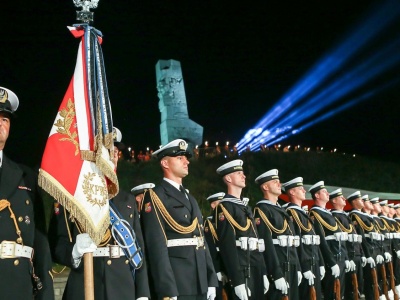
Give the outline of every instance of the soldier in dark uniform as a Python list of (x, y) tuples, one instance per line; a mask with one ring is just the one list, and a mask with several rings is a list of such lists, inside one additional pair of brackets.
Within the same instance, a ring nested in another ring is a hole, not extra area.
[[(394, 279), (394, 268), (393, 270), (395, 260), (393, 258), (393, 254), (396, 258), (396, 250), (399, 250), (398, 240), (395, 237), (396, 228), (394, 222), (395, 222), (389, 215), (390, 210), (388, 200), (385, 200), (380, 202), (381, 207), (382, 211), (380, 217), (387, 231), (385, 234), (385, 241), (387, 246), (386, 249), (389, 250), (390, 258), (385, 254), (386, 260), (386, 274), (388, 279), (389, 291), (389, 297), (393, 298), (396, 291), (392, 289), (390, 285), (392, 276), (392, 274)], [(392, 269), (393, 275), (391, 272)]]
[[(37, 189), (37, 174), (28, 167), (15, 163), (6, 156), (3, 151), (9, 135), (11, 123), (19, 104), (18, 97), (10, 90), (0, 86), (0, 271), (0, 299), (54, 299), (53, 283), (51, 273), (52, 264), (49, 247), (46, 235), (46, 228), (43, 204)], [(39, 289), (35, 297), (33, 297), (35, 289)]]
[(264, 241), (259, 239), (252, 212), (245, 202), (241, 197), (242, 190), (246, 185), (245, 181), (246, 177), (243, 172), (243, 160), (233, 160), (221, 166), (217, 169), (217, 173), (222, 177), (224, 182), (227, 186), (227, 192), (215, 210), (215, 220), (218, 239), (218, 243), (223, 263), (226, 268), (227, 275), (233, 288), (234, 299), (246, 300), (249, 299), (264, 299), (264, 294), (268, 291), (269, 285), (264, 260), (261, 252), (265, 251)]
[(182, 179), (188, 175), (188, 166), (191, 155), (187, 149), (188, 145), (184, 140), (178, 139), (169, 143), (153, 153), (153, 156), (159, 160), (164, 176), (163, 180), (154, 189), (150, 189), (145, 195), (141, 216), (142, 226), (147, 250), (151, 276), (151, 280), (154, 286), (152, 299), (173, 299), (186, 300), (214, 299), (216, 294), (215, 288), (219, 285), (207, 244), (204, 240), (203, 219), (196, 199), (186, 191), (182, 185)]
[(131, 193), (135, 196), (135, 199), (137, 203), (137, 207), (139, 212), (141, 211), (143, 203), (144, 195), (147, 190), (150, 189), (154, 188), (156, 186), (152, 183), (146, 183), (134, 187), (131, 189)]
[[(394, 267), (396, 282), (396, 292), (399, 296), (400, 298), (400, 249), (396, 248), (396, 252), (394, 255), (395, 259), (394, 260)], [(396, 223), (395, 225), (397, 229), (396, 233), (394, 234), (396, 239), (398, 239), (398, 244), (400, 244), (400, 204), (397, 204), (393, 206), (393, 219)]]
[[(364, 256), (361, 257), (361, 263), (363, 282), (359, 282), (360, 293), (364, 294), (366, 300), (374, 300), (374, 290), (375, 288), (372, 273), (376, 273), (376, 265), (374, 257), (375, 243), (373, 238), (375, 233), (376, 233), (374, 225), (370, 216), (362, 211), (364, 207), (364, 203), (369, 203), (369, 199), (368, 195), (361, 196), (360, 192), (358, 191), (348, 196), (348, 200), (353, 208), (349, 211), (349, 216), (352, 222), (354, 228), (359, 236), (361, 236), (361, 245)], [(357, 276), (359, 280), (359, 267), (357, 264)]]
[(221, 192), (209, 196), (207, 199), (212, 209), (210, 216), (205, 219), (204, 226), (204, 235), (208, 245), (219, 284), (216, 290), (216, 296), (215, 300), (224, 300), (228, 299), (228, 294), (230, 290), (230, 287), (228, 283), (228, 279), (226, 275), (226, 270), (223, 264), (218, 245), (218, 239), (214, 222), (213, 217), (215, 214), (215, 209), (221, 199), (224, 197), (225, 193)]
[(283, 295), (288, 295), (290, 300), (294, 300), (299, 299), (299, 286), (302, 280), (302, 274), (296, 248), (300, 245), (300, 237), (296, 235), (293, 223), (288, 213), (277, 203), (278, 197), (281, 193), (281, 184), (279, 178), (277, 169), (273, 169), (262, 174), (255, 179), (255, 183), (258, 184), (263, 194), (263, 199), (257, 202), (254, 213), (260, 238), (264, 238), (267, 251), (264, 252), (264, 258), (269, 275), (269, 279), (272, 286), (267, 295), (267, 299), (281, 299)]
[[(93, 252), (94, 295), (96, 300), (128, 299), (137, 300), (148, 300), (150, 295), (146, 264), (144, 257), (140, 268), (136, 269), (132, 266), (126, 254), (114, 237), (111, 225), (107, 230), (100, 244), (96, 246), (87, 233), (82, 233), (80, 226), (60, 204), (56, 203), (54, 214), (52, 218), (49, 233), (51, 240), (52, 255), (54, 261), (71, 268), (63, 296), (63, 300), (76, 300), (85, 299), (84, 272), (84, 265), (81, 260), (84, 253)], [(119, 193), (111, 200), (122, 219), (126, 221), (133, 230), (142, 253), (144, 252), (144, 244), (136, 202), (132, 194), (120, 189)], [(119, 149), (117, 147), (121, 141), (122, 135), (118, 129), (114, 128), (115, 137), (114, 144), (113, 163), (117, 166)]]
[(296, 235), (300, 237), (300, 245), (297, 249), (299, 259), (303, 275), (303, 279), (299, 287), (299, 293), (306, 299), (310, 299), (310, 288), (311, 286), (315, 288), (316, 299), (322, 299), (321, 281), (325, 274), (324, 260), (323, 259), (322, 254), (319, 248), (320, 238), (315, 232), (313, 222), (305, 210), (301, 206), (303, 200), (304, 202), (306, 192), (303, 186), (303, 177), (298, 177), (281, 185), (288, 197), (290, 202), (286, 207), (287, 212), (292, 218)]
[[(361, 295), (360, 287), (355, 292), (354, 287), (352, 274), (356, 274), (357, 282), (355, 282), (358, 286), (362, 285), (363, 280), (362, 265), (362, 257), (364, 256), (361, 245), (362, 237), (358, 235), (347, 212), (343, 211), (346, 204), (346, 200), (343, 195), (341, 188), (331, 192), (329, 196), (332, 207), (331, 213), (335, 218), (341, 230), (349, 236), (345, 243), (349, 260), (345, 262), (346, 266), (345, 273), (345, 290), (344, 299), (354, 299), (355, 296)], [(353, 200), (353, 194), (349, 196), (349, 201)]]
[(323, 293), (325, 299), (334, 299), (335, 295), (334, 288), (334, 280), (339, 277), (341, 290), (340, 291), (342, 297), (344, 294), (344, 285), (345, 261), (348, 260), (344, 243), (345, 239), (337, 222), (331, 212), (326, 209), (326, 205), (329, 200), (329, 194), (326, 189), (323, 181), (320, 181), (310, 187), (309, 191), (314, 201), (314, 205), (310, 209), (310, 215), (314, 221), (316, 233), (320, 236), (320, 247), (325, 263), (327, 271), (323, 281), (322, 282)]

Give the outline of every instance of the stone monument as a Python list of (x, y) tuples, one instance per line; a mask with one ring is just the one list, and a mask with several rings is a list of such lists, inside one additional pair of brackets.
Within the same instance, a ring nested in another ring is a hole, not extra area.
[(159, 108), (161, 115), (160, 132), (161, 140), (161, 144), (164, 145), (175, 139), (181, 138), (187, 141), (187, 142), (192, 149), (197, 145), (202, 144), (203, 136), (203, 127), (190, 119), (189, 118), (186, 98), (183, 79), (181, 66), (180, 62), (172, 59), (168, 60), (159, 60), (156, 65), (156, 76), (159, 101)]

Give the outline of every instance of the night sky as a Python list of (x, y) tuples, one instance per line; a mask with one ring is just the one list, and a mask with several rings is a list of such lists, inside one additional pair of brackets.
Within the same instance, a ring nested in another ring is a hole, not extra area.
[[(204, 127), (204, 139), (211, 143), (238, 142), (251, 127), (326, 53), (341, 42), (344, 36), (376, 5), (385, 1), (330, 1), (255, 1), (251, 2), (205, 1), (121, 1), (100, 0), (98, 8), (94, 10), (94, 27), (103, 33), (103, 50), (115, 126), (122, 131), (124, 143), (137, 151), (148, 147), (156, 150), (160, 142), (159, 128), (160, 118), (156, 86), (155, 65), (159, 59), (175, 59), (181, 62), (190, 118)], [(5, 152), (14, 159), (32, 166), (39, 164), (48, 135), (62, 99), (73, 74), (79, 41), (72, 36), (66, 26), (77, 24), (73, 0), (53, 1), (16, 0), (1, 2), (0, 85), (13, 90), (21, 100), (17, 119), (12, 122), (11, 133)], [(400, 147), (399, 132), (400, 96), (400, 83), (335, 116), (281, 142), (286, 145), (292, 143), (329, 148), (337, 147), (340, 151), (397, 160)], [(399, 77), (400, 66), (398, 65), (364, 86), (366, 92), (377, 84)], [(374, 43), (399, 38), (400, 21), (396, 22), (371, 44), (372, 54)], [(366, 51), (360, 59), (365, 59), (370, 55)], [(400, 12), (400, 2), (392, 1), (397, 7)]]

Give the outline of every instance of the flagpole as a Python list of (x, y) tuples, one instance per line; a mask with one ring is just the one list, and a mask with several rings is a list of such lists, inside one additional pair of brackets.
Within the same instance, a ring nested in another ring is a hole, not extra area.
[[(95, 300), (94, 293), (94, 282), (93, 259), (93, 253), (84, 253), (84, 290), (85, 300)], [(92, 0), (88, 1), (78, 0), (73, 0), (76, 7), (82, 7), (82, 10), (76, 12), (76, 17), (78, 21), (82, 21), (88, 24), (93, 20), (93, 12), (90, 12), (90, 8), (96, 8), (99, 0)]]

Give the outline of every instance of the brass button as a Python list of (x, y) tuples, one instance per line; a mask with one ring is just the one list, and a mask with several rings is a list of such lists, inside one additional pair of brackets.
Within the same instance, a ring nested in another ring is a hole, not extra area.
[(107, 265), (111, 265), (112, 261), (110, 260), (108, 260), (107, 263)]
[(14, 265), (17, 266), (19, 265), (19, 261), (17, 258), (14, 262)]
[(125, 264), (129, 264), (129, 260), (125, 260)]
[(30, 204), (30, 201), (28, 200), (25, 201), (27, 206), (28, 205)]
[(133, 214), (130, 214), (130, 218), (133, 218)]
[(23, 221), (23, 217), (21, 215), (19, 218), (18, 216), (18, 221), (21, 222)]

